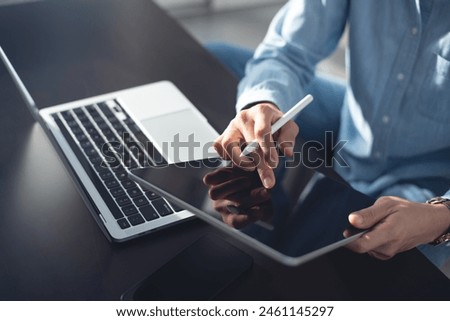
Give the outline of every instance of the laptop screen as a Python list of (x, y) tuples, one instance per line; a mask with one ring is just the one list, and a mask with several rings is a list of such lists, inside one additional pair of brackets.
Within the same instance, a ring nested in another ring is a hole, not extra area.
[(208, 222), (285, 264), (297, 265), (345, 244), (359, 236), (361, 232), (350, 227), (348, 221), (348, 216), (351, 212), (370, 206), (374, 200), (344, 184), (305, 167), (299, 162), (281, 157), (280, 164), (276, 170), (276, 186), (270, 190), (264, 188), (256, 172), (245, 171), (225, 163), (219, 159), (213, 159), (168, 165), (164, 167), (137, 169), (132, 172), (132, 177), (145, 187), (156, 189), (172, 203), (187, 209)]

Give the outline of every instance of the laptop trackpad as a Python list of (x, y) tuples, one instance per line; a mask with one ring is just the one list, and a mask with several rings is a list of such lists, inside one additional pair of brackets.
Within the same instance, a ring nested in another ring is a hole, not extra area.
[(205, 119), (194, 110), (190, 109), (183, 110), (156, 117), (141, 120), (143, 128), (153, 144), (169, 163), (174, 163), (200, 159), (217, 156), (212, 146), (214, 141), (219, 135)]

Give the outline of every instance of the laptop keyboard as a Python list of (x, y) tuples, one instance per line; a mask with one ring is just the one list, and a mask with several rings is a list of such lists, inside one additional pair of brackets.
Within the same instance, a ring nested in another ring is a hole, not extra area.
[[(107, 203), (120, 228), (125, 229), (167, 216), (183, 210), (177, 206), (169, 202), (154, 192), (140, 186), (128, 178), (128, 173), (130, 169), (152, 165), (158, 165), (167, 164), (163, 157), (157, 151), (135, 123), (115, 101), (108, 101), (64, 111), (52, 115), (60, 128), (69, 133), (82, 153), (84, 159), (81, 163), (91, 177), (96, 176), (97, 188), (101, 194), (109, 193), (115, 204)], [(111, 109), (111, 107), (119, 111), (119, 118)]]

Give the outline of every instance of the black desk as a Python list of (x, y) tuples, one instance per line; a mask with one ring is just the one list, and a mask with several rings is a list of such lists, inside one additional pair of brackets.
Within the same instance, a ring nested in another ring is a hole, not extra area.
[[(216, 231), (197, 220), (120, 245), (108, 243), (85, 207), (70, 177), (41, 129), (32, 119), (4, 67), (0, 65), (0, 99), (1, 103), (0, 134), (0, 299), (116, 299), (129, 287), (154, 271), (186, 246), (204, 234)], [(0, 41), (39, 106), (46, 106), (165, 79), (172, 80), (208, 118), (218, 131), (222, 131), (233, 115), (236, 81), (184, 31), (162, 11), (148, 0), (121, 1), (117, 0), (87, 1), (42, 2), (0, 7)], [(341, 249), (298, 268), (284, 267), (240, 245), (255, 258), (255, 267), (239, 282), (231, 285), (219, 295), (218, 299), (449, 299), (450, 281), (415, 250), (398, 256), (385, 263)]]

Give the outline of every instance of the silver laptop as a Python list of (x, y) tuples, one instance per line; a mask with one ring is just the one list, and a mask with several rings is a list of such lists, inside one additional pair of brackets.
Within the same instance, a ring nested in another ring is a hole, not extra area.
[[(131, 169), (204, 158), (206, 153), (212, 153), (212, 143), (218, 134), (193, 104), (170, 81), (163, 81), (53, 106), (38, 108), (5, 53), (0, 46), (0, 56), (7, 68), (33, 116), (41, 125), (49, 137), (72, 174), (77, 185), (93, 216), (109, 240), (120, 242), (161, 229), (193, 217), (191, 213), (169, 202), (151, 189), (144, 188), (129, 179), (128, 174)], [(193, 142), (201, 148), (182, 148), (186, 142)]]

